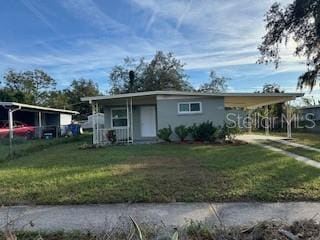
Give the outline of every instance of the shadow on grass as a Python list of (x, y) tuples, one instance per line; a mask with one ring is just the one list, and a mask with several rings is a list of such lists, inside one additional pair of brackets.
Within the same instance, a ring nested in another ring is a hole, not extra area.
[(2, 192), (7, 192), (6, 196), (0, 195), (0, 201), (6, 204), (24, 202), (43, 204), (54, 204), (59, 203), (68, 204), (91, 203), (130, 202), (221, 201), (234, 201), (255, 200), (266, 201), (289, 200), (319, 200), (320, 170), (305, 165), (278, 153), (274, 153), (257, 146), (247, 145), (233, 147), (217, 146), (149, 146), (108, 147), (103, 149), (89, 150), (81, 150), (75, 149), (65, 156), (65, 151), (75, 147), (74, 143), (60, 146), (57, 153), (49, 152), (45, 159), (33, 159), (42, 156), (37, 152), (30, 161), (28, 157), (18, 159), (5, 166), (1, 166)]

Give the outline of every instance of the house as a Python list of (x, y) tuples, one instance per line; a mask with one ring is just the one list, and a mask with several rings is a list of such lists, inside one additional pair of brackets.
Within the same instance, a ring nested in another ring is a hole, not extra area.
[(298, 109), (303, 119), (311, 119), (316, 121), (320, 121), (320, 105), (311, 105), (313, 106), (308, 106), (302, 107)]
[(32, 127), (36, 130), (35, 135), (42, 138), (45, 131), (51, 132), (52, 135), (57, 136), (65, 131), (65, 126), (70, 124), (72, 120), (72, 116), (78, 114), (78, 112), (62, 109), (51, 108), (33, 105), (25, 104), (14, 102), (0, 102), (0, 121), (4, 122), (8, 122), (8, 127), (12, 129), (16, 127), (16, 123), (20, 122), (28, 125)]
[(93, 143), (98, 144), (109, 143), (108, 134), (112, 129), (116, 136), (117, 141), (130, 143), (142, 141), (157, 141), (157, 130), (170, 126), (173, 128), (182, 124), (188, 126), (211, 120), (216, 126), (223, 125), (227, 118), (227, 109), (236, 108), (251, 109), (272, 104), (286, 102), (297, 98), (304, 95), (301, 93), (208, 93), (169, 91), (152, 91), (148, 92), (143, 92), (104, 96), (86, 97), (80, 100), (88, 102), (92, 105), (92, 114), (98, 113), (99, 109), (103, 109), (104, 117), (104, 129), (100, 129), (96, 123), (93, 132)]
[(320, 105), (313, 105), (311, 106), (307, 106), (298, 108), (299, 116), (300, 114), (302, 124), (299, 125), (301, 125), (305, 128), (303, 129), (307, 131), (319, 133), (320, 131)]

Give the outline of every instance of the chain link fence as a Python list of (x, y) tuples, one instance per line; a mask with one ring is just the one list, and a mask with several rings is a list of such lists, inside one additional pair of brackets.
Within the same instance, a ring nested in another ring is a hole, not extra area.
[(7, 125), (0, 126), (0, 161), (3, 161), (7, 159), (13, 158), (17, 156), (22, 156), (28, 152), (36, 151), (47, 146), (58, 143), (62, 141), (69, 141), (81, 134), (81, 130), (80, 125), (76, 124), (68, 124), (70, 125), (57, 126), (51, 125), (39, 127), (40, 126), (18, 125), (14, 126), (11, 133)]

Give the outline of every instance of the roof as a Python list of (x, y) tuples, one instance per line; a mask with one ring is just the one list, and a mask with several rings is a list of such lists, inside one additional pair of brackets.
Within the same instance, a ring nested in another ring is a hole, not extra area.
[(195, 92), (173, 91), (150, 91), (144, 92), (131, 93), (112, 95), (101, 96), (87, 97), (81, 98), (82, 101), (90, 101), (88, 102), (106, 100), (131, 98), (140, 97), (164, 95), (182, 96), (217, 97), (225, 97), (225, 107), (236, 107), (255, 108), (261, 106), (294, 100), (296, 97), (300, 97), (304, 95), (303, 93), (244, 93), (240, 92), (236, 93), (229, 93), (225, 92), (219, 93), (207, 93)]
[(57, 112), (62, 113), (75, 115), (80, 113), (76, 111), (67, 110), (63, 109), (59, 109), (46, 107), (37, 106), (33, 105), (25, 104), (14, 102), (0, 102), (0, 106), (7, 107), (16, 107), (24, 109), (32, 110), (36, 110), (50, 112)]
[(147, 92), (143, 92), (129, 93), (123, 94), (107, 95), (101, 96), (85, 97), (81, 98), (81, 101), (86, 101), (105, 100), (110, 99), (125, 98), (138, 97), (142, 96), (163, 95), (170, 95), (189, 96), (213, 96), (211, 97), (220, 96), (256, 96), (285, 96), (300, 97), (304, 95), (303, 93), (241, 93), (243, 92), (235, 93), (229, 93), (225, 92), (219, 93), (207, 93), (197, 92), (175, 91), (145, 91)]
[(320, 108), (320, 105), (312, 105), (310, 106), (305, 106), (298, 108), (301, 109), (311, 109)]

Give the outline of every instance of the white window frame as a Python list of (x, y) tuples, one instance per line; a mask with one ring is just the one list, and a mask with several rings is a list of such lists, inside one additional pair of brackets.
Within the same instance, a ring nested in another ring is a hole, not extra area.
[[(128, 128), (128, 112), (126, 108), (125, 108), (119, 107), (121, 108), (111, 108), (111, 113), (110, 111), (111, 115), (110, 113), (111, 117), (110, 115), (111, 119), (111, 128), (114, 129), (124, 129)], [(126, 112), (127, 126), (122, 126), (114, 127), (113, 124), (113, 119), (114, 121), (113, 114), (113, 110), (125, 110)]]
[[(202, 102), (178, 102), (177, 108), (178, 112), (178, 114), (182, 114), (180, 115), (187, 114), (201, 114), (202, 112)], [(182, 104), (188, 104), (189, 106), (189, 111), (180, 111), (180, 105)], [(199, 104), (200, 110), (198, 111), (191, 111), (191, 104)]]

